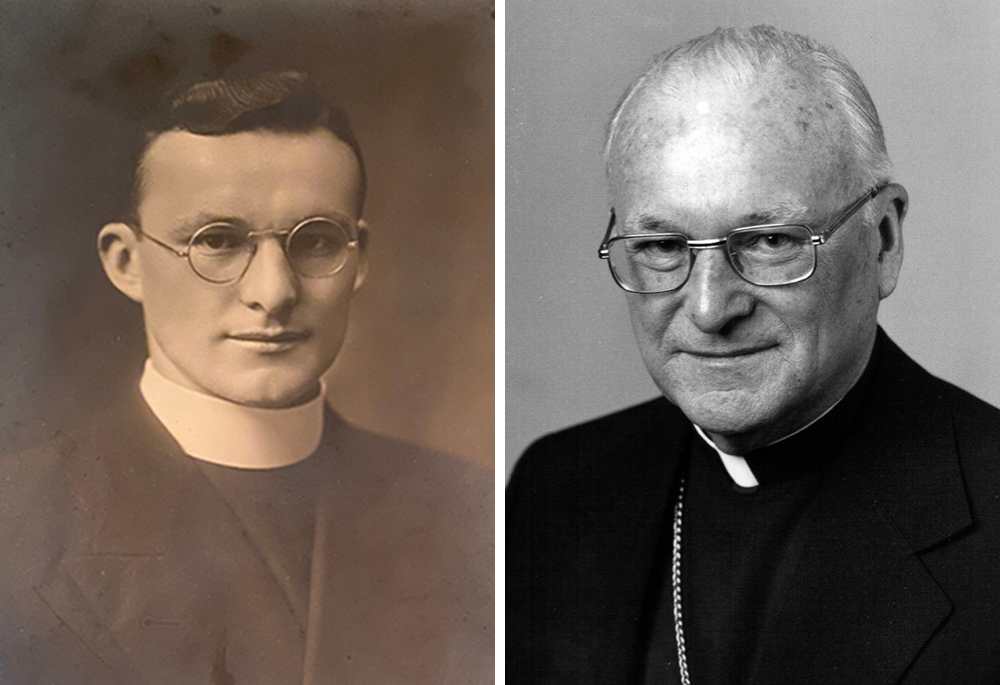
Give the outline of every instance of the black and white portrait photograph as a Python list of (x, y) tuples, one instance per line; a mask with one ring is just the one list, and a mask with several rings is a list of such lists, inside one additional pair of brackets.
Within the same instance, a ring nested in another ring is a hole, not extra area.
[(0, 1), (0, 530), (0, 682), (4, 685), (266, 685), (491, 683), (494, 679), (494, 8), (491, 2), (168, 0)]
[(1000, 318), (1000, 239), (994, 226), (1000, 206), (1000, 9), (988, 2), (706, 2), (511, 1), (506, 7), (505, 670), (507, 683), (730, 684), (828, 683), (985, 685), (1000, 682)]

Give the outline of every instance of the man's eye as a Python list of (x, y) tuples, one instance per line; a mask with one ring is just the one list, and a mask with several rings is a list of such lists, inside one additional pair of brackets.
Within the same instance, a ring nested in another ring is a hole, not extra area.
[(755, 241), (762, 247), (777, 249), (787, 245), (789, 238), (787, 235), (776, 233), (758, 236)]
[(806, 236), (788, 232), (777, 231), (765, 233), (755, 234), (746, 237), (742, 242), (741, 248), (747, 250), (763, 253), (781, 253), (800, 250), (808, 241)]
[(317, 232), (311, 232), (301, 231), (294, 238), (291, 245), (291, 251), (295, 253), (312, 253), (329, 251), (334, 247), (334, 242), (328, 234)]
[(303, 226), (294, 233), (287, 250), (293, 258), (309, 258), (326, 257), (338, 254), (347, 248), (347, 236), (345, 232), (328, 222), (317, 221)]
[(682, 241), (674, 239), (638, 239), (630, 242), (631, 252), (652, 256), (674, 256), (685, 251), (686, 248)]
[(225, 252), (242, 250), (246, 242), (245, 238), (237, 231), (229, 229), (213, 229), (199, 233), (192, 242), (192, 248), (204, 252)]

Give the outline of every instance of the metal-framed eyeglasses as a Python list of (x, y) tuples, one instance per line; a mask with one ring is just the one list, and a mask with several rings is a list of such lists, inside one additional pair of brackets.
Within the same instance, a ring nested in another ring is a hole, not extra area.
[(186, 258), (193, 272), (204, 280), (216, 284), (228, 284), (240, 280), (246, 272), (257, 250), (258, 241), (265, 236), (283, 237), (283, 248), (289, 264), (297, 274), (310, 278), (330, 277), (343, 269), (352, 251), (359, 247), (358, 223), (352, 219), (338, 215), (334, 218), (321, 216), (307, 218), (288, 230), (250, 231), (226, 221), (216, 221), (199, 228), (190, 238), (184, 249), (179, 249), (149, 234), (137, 229), (138, 233), (181, 258)]
[(852, 203), (822, 231), (800, 224), (764, 224), (733, 229), (724, 238), (693, 240), (680, 233), (640, 233), (611, 236), (615, 226), (615, 214), (613, 209), (607, 230), (599, 249), (599, 258), (607, 260), (615, 283), (628, 292), (646, 294), (670, 292), (681, 288), (689, 278), (698, 250), (723, 248), (731, 267), (744, 281), (761, 286), (779, 286), (805, 281), (815, 272), (817, 261), (817, 246), (822, 245), (862, 207), (889, 185), (884, 184), (871, 189)]

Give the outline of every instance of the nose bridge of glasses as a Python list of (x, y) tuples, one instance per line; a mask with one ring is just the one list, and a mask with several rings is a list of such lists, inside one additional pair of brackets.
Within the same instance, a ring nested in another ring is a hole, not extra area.
[[(688, 275), (685, 282), (678, 290), (682, 310), (694, 325), (704, 332), (718, 332), (730, 321), (747, 313), (752, 306), (752, 299), (748, 294), (745, 280), (727, 249), (722, 249), (720, 253), (712, 251), (718, 248), (727, 248), (726, 238), (709, 240), (691, 241), (691, 257)], [(697, 250), (704, 250), (707, 254), (699, 255)]]
[(287, 236), (292, 232), (287, 230), (276, 231), (254, 231), (247, 234), (247, 254), (248, 270), (253, 262), (261, 261), (261, 253), (262, 239), (273, 238), (275, 256), (284, 267), (292, 267), (292, 261), (288, 251)]
[[(695, 270), (700, 270), (705, 273), (704, 278), (713, 283), (722, 278), (726, 280), (734, 273), (739, 276), (739, 270), (737, 264), (735, 264), (728, 248), (727, 237), (715, 239), (688, 240), (688, 247), (691, 252), (691, 258), (689, 262), (689, 281), (694, 275)], [(699, 259), (697, 257), (700, 251), (710, 251), (722, 248), (722, 253), (714, 260), (707, 255)], [(718, 265), (713, 265), (713, 261), (719, 261)]]
[[(689, 270), (693, 272), (699, 262), (702, 269), (710, 268), (705, 259), (699, 260), (695, 259), (699, 251), (708, 251), (718, 249), (723, 249), (723, 256), (719, 257), (726, 265), (720, 265), (723, 275), (733, 271), (739, 274), (739, 270), (738, 265), (734, 262), (729, 249), (728, 236), (711, 239), (687, 240), (688, 247), (691, 252), (691, 260), (689, 264)], [(717, 280), (718, 276), (714, 276), (711, 280)]]
[(276, 301), (283, 301), (293, 297), (298, 288), (296, 284), (298, 280), (297, 272), (287, 253), (284, 243), (280, 241), (280, 236), (277, 231), (268, 231), (264, 237), (271, 236), (277, 240), (270, 248), (261, 246), (256, 240), (250, 241), (253, 245), (246, 254), (245, 261), (241, 272), (235, 280), (240, 281), (242, 288), (265, 300), (272, 298)]
[(289, 250), (289, 237), (293, 234), (295, 229), (272, 229), (270, 230), (249, 231), (244, 234), (245, 244), (245, 262), (240, 279), (245, 278), (248, 271), (255, 268), (259, 269), (261, 265), (256, 263), (261, 261), (260, 249), (262, 239), (273, 238), (277, 249), (279, 271), (291, 275), (297, 273), (296, 268)]
[(295, 229), (274, 229), (270, 230), (249, 231), (244, 234), (248, 248), (251, 253), (255, 253), (261, 239), (271, 237), (275, 238), (283, 248), (287, 247), (288, 237), (293, 233)]
[(723, 238), (694, 240), (689, 239), (686, 241), (688, 248), (695, 251), (700, 250), (707, 250), (721, 248), (726, 246), (728, 238), (724, 236)]

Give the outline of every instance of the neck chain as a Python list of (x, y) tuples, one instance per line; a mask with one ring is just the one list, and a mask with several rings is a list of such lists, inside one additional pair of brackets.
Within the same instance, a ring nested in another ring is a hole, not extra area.
[(672, 596), (674, 622), (678, 659), (678, 666), (682, 685), (690, 685), (690, 681), (687, 663), (684, 637), (681, 598), (681, 572), (680, 568), (681, 556), (681, 536), (685, 479), (681, 478), (673, 518), (672, 560), (671, 568)]

